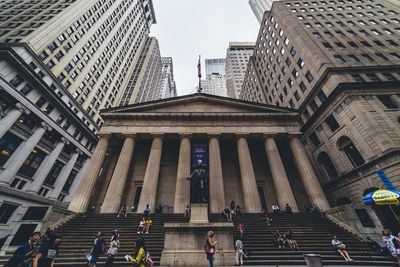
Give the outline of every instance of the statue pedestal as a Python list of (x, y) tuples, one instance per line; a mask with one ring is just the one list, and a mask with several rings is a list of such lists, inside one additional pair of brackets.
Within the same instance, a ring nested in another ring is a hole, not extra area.
[[(165, 231), (165, 239), (164, 248), (161, 255), (160, 266), (208, 266), (208, 261), (204, 252), (204, 248), (207, 238), (208, 231), (213, 231), (215, 234), (214, 240), (219, 241), (216, 246), (215, 263), (216, 266), (234, 266), (235, 262), (235, 254), (233, 240), (233, 232), (234, 228), (233, 223), (192, 223), (192, 219), (190, 223), (167, 223), (164, 225)], [(193, 215), (193, 204), (192, 206), (192, 217)]]
[(191, 211), (190, 224), (203, 223), (208, 223), (208, 204), (202, 204), (198, 203), (200, 204), (191, 204)]

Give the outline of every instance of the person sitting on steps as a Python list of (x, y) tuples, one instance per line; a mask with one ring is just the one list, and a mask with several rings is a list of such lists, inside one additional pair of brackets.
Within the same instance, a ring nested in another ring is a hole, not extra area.
[(137, 233), (143, 233), (145, 228), (146, 221), (144, 217), (143, 217), (141, 221), (140, 220), (139, 225), (137, 229)]
[(280, 209), (278, 205), (274, 204), (272, 204), (272, 207), (273, 213), (280, 213)]
[(285, 233), (285, 237), (289, 242), (289, 248), (293, 250), (299, 250), (298, 244), (296, 240), (294, 238), (291, 230), (289, 230), (289, 231)]
[(151, 213), (151, 209), (149, 204), (146, 204), (146, 207), (143, 213), (145, 218), (147, 218)]
[(238, 216), (241, 214), (241, 207), (237, 204), (235, 208), (235, 215)]
[(228, 206), (223, 210), (223, 214), (226, 219), (228, 222), (232, 222), (232, 214), (229, 209), (229, 206)]
[(333, 236), (333, 238), (331, 242), (334, 249), (338, 251), (341, 256), (347, 261), (350, 262), (355, 260), (351, 259), (346, 249), (345, 243), (344, 245), (340, 240), (338, 240), (336, 236)]
[(285, 209), (287, 214), (292, 214), (292, 209), (287, 202), (286, 205)]
[(191, 213), (191, 209), (189, 205), (187, 205), (185, 212), (185, 217), (189, 217), (190, 218)]
[(120, 216), (124, 216), (126, 219), (127, 215), (127, 206), (125, 203), (121, 208), (117, 216), (118, 219)]
[(283, 246), (283, 239), (282, 234), (278, 231), (280, 230), (276, 230), (275, 235), (275, 243), (278, 248), (282, 248)]
[(146, 220), (144, 233), (145, 232), (147, 234), (148, 234), (151, 227), (153, 223), (150, 217), (149, 216)]

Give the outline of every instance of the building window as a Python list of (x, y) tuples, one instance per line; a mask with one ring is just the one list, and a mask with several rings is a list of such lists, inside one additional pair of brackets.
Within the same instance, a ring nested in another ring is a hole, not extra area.
[(356, 167), (360, 166), (364, 164), (364, 160), (360, 153), (351, 140), (347, 137), (341, 137), (338, 141), (338, 149), (344, 152), (354, 167)]
[(33, 90), (33, 86), (32, 86), (29, 84), (25, 84), (21, 90), (21, 92), (20, 90), (21, 94), (26, 95), (31, 91)]
[(10, 133), (6, 133), (0, 140), (0, 166), (4, 166), (4, 165), (18, 147), (22, 141), (23, 140)]
[(360, 75), (356, 74), (351, 74), (352, 77), (355, 82), (364, 82), (364, 80)]
[(382, 73), (386, 80), (391, 81), (396, 81), (397, 79), (390, 73)]
[(329, 178), (333, 179), (337, 177), (338, 175), (338, 174), (335, 167), (332, 162), (329, 156), (326, 152), (321, 152), (318, 156), (318, 162), (321, 167), (322, 165), (322, 169), (325, 171)]
[(314, 78), (310, 71), (307, 71), (306, 76), (306, 78), (310, 84), (312, 82)]
[(46, 155), (44, 152), (35, 147), (24, 163), (19, 170), (18, 173), (27, 177), (33, 177)]
[(21, 84), (24, 80), (23, 79), (20, 75), (17, 75), (9, 82), (12, 86), (16, 87)]
[(340, 126), (337, 121), (333, 115), (329, 115), (325, 121), (330, 129), (331, 129), (332, 132), (335, 132)]
[(18, 207), (17, 205), (7, 204), (9, 203), (3, 203), (0, 208), (0, 223), (3, 224), (7, 224), (7, 223), (15, 211)]
[(368, 77), (370, 81), (375, 82), (381, 81), (379, 79), (375, 74), (371, 73), (366, 75), (368, 76), (366, 77)]
[(45, 216), (48, 209), (48, 207), (29, 207), (25, 213), (22, 219), (23, 220), (43, 220), (43, 219)]
[(68, 193), (71, 187), (78, 172), (74, 170), (72, 170), (68, 177), (68, 178), (62, 189), (62, 192)]
[(337, 61), (337, 62), (342, 64), (346, 62), (342, 56), (338, 55), (334, 55), (334, 56)]
[(311, 134), (310, 134), (309, 138), (312, 143), (316, 146), (320, 145), (320, 141), (318, 137), (315, 132)]
[(320, 91), (317, 96), (321, 102), (322, 104), (326, 99), (327, 98), (324, 92), (322, 91)]
[(398, 108), (397, 104), (395, 103), (390, 95), (378, 95), (377, 97), (386, 108), (390, 109), (394, 109)]
[(308, 89), (307, 88), (304, 83), (305, 82), (301, 82), (299, 86), (300, 86), (301, 91), (304, 92)]
[(64, 164), (59, 161), (56, 161), (56, 162), (51, 169), (44, 182), (44, 184), (51, 186), (52, 186), (56, 183), (55, 182), (61, 171), (64, 166)]
[(46, 99), (42, 97), (40, 97), (39, 100), (35, 101), (37, 102), (34, 104), (40, 108), (42, 108), (45, 103), (46, 103)]

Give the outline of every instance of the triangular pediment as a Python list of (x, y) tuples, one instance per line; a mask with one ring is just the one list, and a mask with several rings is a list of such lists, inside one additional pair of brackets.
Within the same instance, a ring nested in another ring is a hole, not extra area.
[(183, 96), (148, 102), (135, 104), (103, 110), (101, 114), (136, 113), (156, 113), (160, 114), (164, 113), (168, 114), (169, 113), (219, 113), (217, 114), (229, 113), (233, 114), (238, 113), (297, 113), (295, 110), (269, 105), (229, 98), (205, 94), (194, 94)]

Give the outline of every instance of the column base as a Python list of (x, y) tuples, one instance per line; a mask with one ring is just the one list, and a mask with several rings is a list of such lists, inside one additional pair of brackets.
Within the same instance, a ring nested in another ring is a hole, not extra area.
[(191, 204), (191, 210), (190, 223), (209, 223), (208, 218), (208, 204), (202, 204), (198, 203), (200, 204)]

